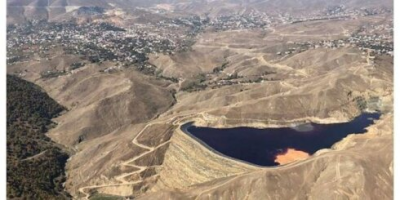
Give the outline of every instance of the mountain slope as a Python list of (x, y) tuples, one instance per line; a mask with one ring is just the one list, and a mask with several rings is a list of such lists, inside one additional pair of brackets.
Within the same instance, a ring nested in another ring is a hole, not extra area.
[(45, 135), (48, 130), (49, 126), (54, 125), (50, 120), (59, 114), (64, 108), (58, 104), (45, 93), (37, 86), (19, 78), (12, 76), (7, 76), (7, 197), (10, 199), (70, 199), (69, 195), (64, 190), (62, 185), (65, 180), (64, 166), (69, 156)]

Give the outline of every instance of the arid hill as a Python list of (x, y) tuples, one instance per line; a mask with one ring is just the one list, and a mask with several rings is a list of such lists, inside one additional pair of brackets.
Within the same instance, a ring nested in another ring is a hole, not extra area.
[[(77, 1), (9, 1), (8, 22), (12, 24), (30, 19), (46, 19), (53, 21), (73, 20), (70, 27), (52, 24), (62, 32), (82, 29), (77, 24), (96, 24), (100, 22), (111, 22), (119, 31), (99, 31), (91, 38), (87, 38), (88, 32), (70, 34), (58, 40), (58, 34), (30, 34), (11, 43), (8, 50), (14, 54), (8, 59), (7, 72), (39, 85), (52, 98), (67, 109), (54, 120), (58, 125), (46, 133), (50, 138), (73, 152), (66, 165), (66, 191), (76, 199), (93, 199), (105, 197), (145, 199), (289, 199), (319, 199), (322, 195), (327, 199), (392, 199), (393, 165), (393, 71), (391, 1), (362, 1), (365, 10), (359, 9), (361, 1), (310, 1), (237, 1), (188, 1), (184, 0), (160, 1)], [(304, 123), (334, 123), (350, 121), (361, 113), (378, 111), (383, 114), (364, 134), (350, 135), (328, 149), (323, 149), (306, 159), (271, 168), (257, 166), (222, 156), (214, 152), (181, 131), (180, 126), (192, 120), (196, 125), (214, 127), (232, 127), (247, 126), (259, 128), (291, 126)], [(265, 20), (275, 20), (259, 26), (249, 22), (260, 12), (269, 12), (274, 16)], [(153, 50), (161, 43), (160, 36), (179, 47), (160, 51)], [(339, 17), (319, 17), (329, 6), (339, 11)], [(319, 11), (308, 20), (295, 16), (308, 11)], [(126, 62), (126, 51), (142, 59)], [(111, 35), (114, 41), (120, 37), (135, 38), (126, 42), (110, 42)], [(10, 47), (20, 47), (18, 41), (32, 37), (19, 50)], [(78, 46), (70, 48), (71, 38), (76, 38)], [(165, 36), (151, 30), (166, 31)], [(134, 48), (149, 44), (152, 48)], [(134, 49), (123, 50), (130, 43)], [(350, 10), (343, 11), (342, 4)], [(234, 17), (225, 17), (230, 12)], [(342, 10), (347, 16), (341, 16)]]
[(203, 0), (199, 1), (181, 0), (148, 0), (150, 1), (134, 0), (121, 1), (115, 0), (111, 1), (107, 0), (93, 0), (89, 1), (77, 0), (7, 0), (7, 24), (20, 23), (32, 19), (59, 20), (63, 18), (69, 18), (71, 13), (76, 13), (77, 9), (88, 7), (100, 7), (110, 11), (115, 10), (123, 10), (129, 12), (137, 8), (152, 9), (162, 9), (168, 11), (173, 11), (179, 13), (202, 14), (207, 13), (213, 17), (226, 14), (251, 12), (255, 10), (262, 12), (267, 12), (273, 15), (278, 15), (283, 12), (297, 15), (307, 13), (311, 10), (321, 10), (327, 7), (333, 7), (343, 5), (349, 8), (359, 8), (359, 5), (366, 9), (371, 8), (393, 8), (393, 1), (389, 0), (380, 1), (374, 0), (362, 1), (364, 0), (339, 1), (319, 0), (315, 1), (311, 0), (294, 1), (288, 0), (262, 0), (248, 1), (238, 0), (218, 1)]
[(320, 199), (322, 195), (325, 199), (345, 199), (349, 198), (364, 199), (393, 199), (393, 156), (392, 152), (393, 146), (393, 134), (392, 130), (393, 114), (388, 114), (368, 129), (368, 133), (361, 135), (352, 135), (335, 145), (333, 149), (321, 151), (308, 160), (295, 163), (275, 169), (260, 169), (250, 172), (218, 179), (191, 186), (178, 191), (164, 191), (150, 193), (139, 198), (140, 199), (254, 199), (291, 199), (295, 197), (298, 199)]

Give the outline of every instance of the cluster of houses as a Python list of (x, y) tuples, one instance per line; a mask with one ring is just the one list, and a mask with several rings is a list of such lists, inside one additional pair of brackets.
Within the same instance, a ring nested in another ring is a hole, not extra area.
[(141, 27), (136, 26), (124, 29), (105, 23), (95, 23), (77, 24), (72, 22), (54, 23), (50, 23), (43, 21), (33, 21), (14, 27), (8, 27), (7, 36), (8, 62), (18, 62), (20, 57), (26, 53), (32, 52), (46, 56), (50, 50), (57, 46), (62, 46), (66, 53), (82, 56), (92, 62), (96, 62), (111, 61), (123, 63), (127, 65), (132, 64), (136, 64), (140, 67), (149, 67), (143, 63), (148, 59), (146, 55), (150, 53), (163, 53), (168, 54), (185, 47), (186, 43), (178, 41), (181, 36), (172, 32), (160, 31), (155, 28)]
[[(126, 66), (135, 65), (141, 72), (154, 74), (156, 67), (148, 62), (148, 54), (173, 54), (178, 51), (189, 50), (194, 43), (198, 34), (206, 28), (217, 31), (259, 28), (263, 29), (275, 26), (279, 24), (295, 23), (299, 22), (339, 18), (352, 18), (360, 16), (373, 15), (393, 12), (385, 9), (348, 9), (343, 6), (336, 6), (322, 10), (317, 10), (311, 13), (297, 15), (296, 17), (285, 13), (273, 16), (254, 10), (239, 14), (221, 15), (211, 19), (207, 16), (189, 16), (172, 18), (153, 23), (135, 24), (129, 27), (122, 28), (106, 23), (90, 23), (78, 24), (74, 22), (50, 22), (33, 20), (27, 23), (7, 28), (7, 60), (8, 64), (25, 61), (32, 59), (37, 59), (36, 55), (44, 59), (49, 59), (49, 52), (59, 46), (68, 54), (78, 55), (94, 63), (100, 63), (106, 61), (112, 61)], [(343, 39), (329, 40), (314, 42), (305, 42), (295, 43), (285, 50), (275, 53), (279, 55), (288, 55), (314, 48), (336, 48), (350, 46), (357, 47), (361, 50), (370, 49), (376, 54), (386, 54), (393, 55), (393, 22), (366, 25), (356, 32)], [(215, 85), (235, 84), (232, 79), (218, 81)], [(59, 75), (59, 72), (47, 72), (44, 76), (52, 76)], [(120, 65), (103, 71), (110, 72), (119, 69)]]
[(217, 31), (245, 29), (263, 28), (267, 28), (272, 22), (272, 17), (264, 13), (259, 12), (255, 11), (251, 11), (250, 13), (243, 14), (223, 15), (219, 16), (211, 21), (210, 22), (209, 26), (213, 27)]
[(349, 19), (353, 19), (364, 16), (369, 16), (382, 14), (387, 13), (392, 13), (392, 10), (383, 8), (360, 8), (354, 9), (346, 8), (343, 4), (338, 6), (334, 6), (321, 10), (316, 10), (316, 11), (304, 14), (304, 13), (294, 16), (287, 14), (283, 14), (279, 15), (280, 17), (281, 23), (285, 24), (290, 23), (297, 23), (309, 21), (329, 20), (336, 19), (340, 19), (344, 20)]
[(376, 54), (379, 55), (385, 54), (393, 56), (393, 27), (390, 22), (386, 24), (374, 25), (369, 25), (362, 28), (358, 31), (348, 37), (343, 39), (329, 40), (324, 40), (316, 42), (298, 42), (294, 44), (298, 46), (295, 48), (291, 48), (284, 52), (278, 52), (277, 55), (286, 54), (290, 54), (296, 51), (303, 51), (309, 49), (324, 48), (328, 48), (353, 47), (357, 48), (360, 50), (370, 50)]

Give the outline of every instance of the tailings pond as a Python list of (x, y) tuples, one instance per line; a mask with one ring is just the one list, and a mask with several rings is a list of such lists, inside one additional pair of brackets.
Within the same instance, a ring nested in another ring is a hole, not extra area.
[(294, 127), (280, 128), (269, 128), (261, 129), (245, 127), (231, 128), (217, 128), (199, 127), (193, 126), (192, 122), (185, 124), (181, 127), (182, 131), (190, 135), (205, 146), (218, 153), (235, 159), (262, 166), (276, 166), (284, 163), (277, 161), (277, 157), (291, 152), (296, 152), (291, 156), (302, 155), (312, 155), (317, 151), (324, 148), (329, 148), (336, 143), (350, 134), (355, 133), (359, 134), (367, 132), (365, 128), (373, 124), (373, 120), (379, 119), (380, 113), (364, 113), (351, 121), (346, 123), (328, 124), (306, 124)]

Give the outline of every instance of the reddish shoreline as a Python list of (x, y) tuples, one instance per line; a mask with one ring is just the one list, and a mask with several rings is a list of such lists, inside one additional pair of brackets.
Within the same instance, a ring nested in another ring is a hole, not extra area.
[(276, 156), (275, 162), (279, 163), (281, 165), (289, 163), (300, 160), (303, 160), (309, 157), (310, 155), (306, 152), (301, 151), (294, 149), (290, 148), (284, 153)]

